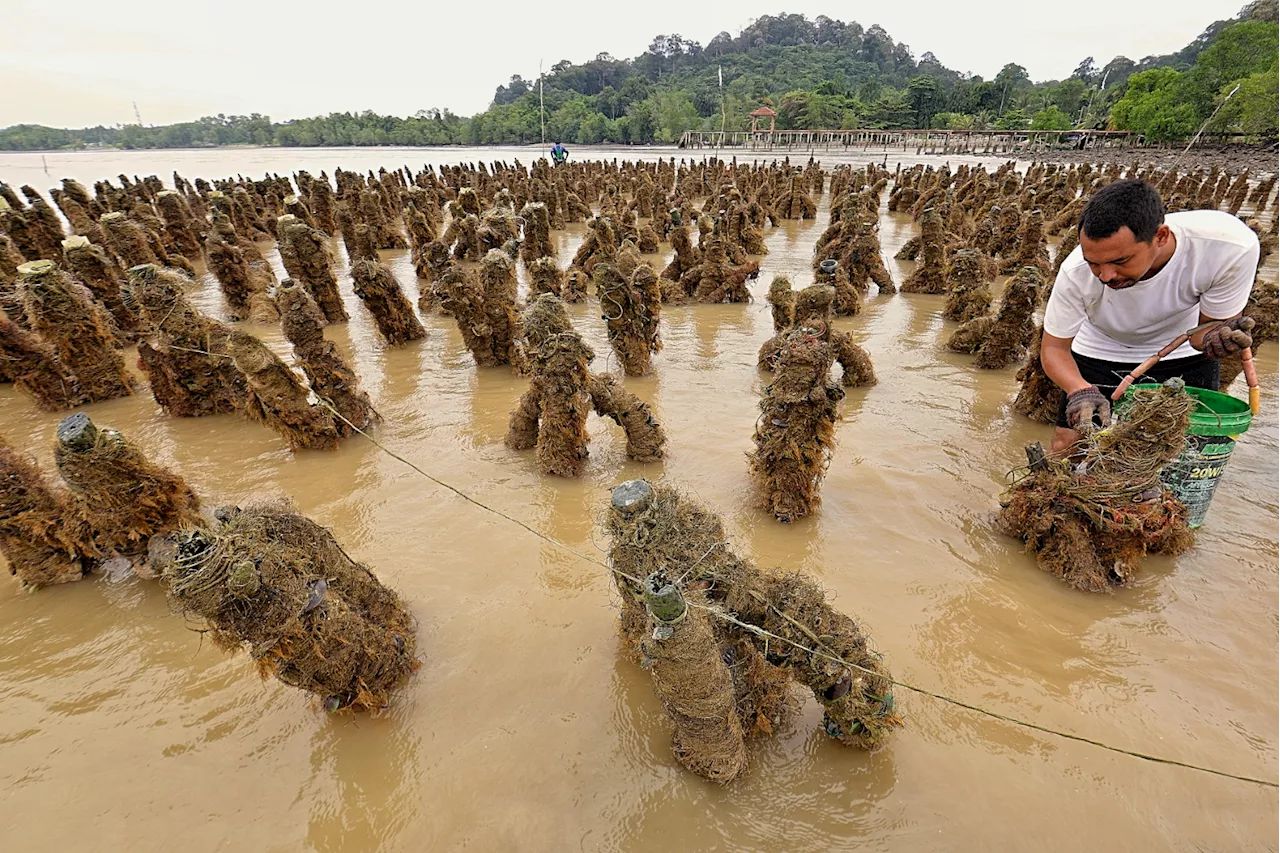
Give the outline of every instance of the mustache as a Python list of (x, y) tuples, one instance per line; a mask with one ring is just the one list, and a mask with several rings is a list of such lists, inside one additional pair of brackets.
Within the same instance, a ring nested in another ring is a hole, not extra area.
[(1129, 279), (1128, 279), (1117, 282), (1104, 282), (1104, 285), (1109, 288), (1115, 290), (1126, 289), (1137, 284), (1137, 280)]

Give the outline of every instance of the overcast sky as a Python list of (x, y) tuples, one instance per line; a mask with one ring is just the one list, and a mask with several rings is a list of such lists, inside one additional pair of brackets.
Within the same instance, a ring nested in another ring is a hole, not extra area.
[[(743, 0), (722, 4), (667, 0), (624, 3), (403, 2), (396, 0), (281, 2), (270, 0), (3, 0), (3, 42), (0, 46), (0, 127), (23, 122), (72, 127), (133, 122), (135, 100), (145, 124), (165, 124), (212, 114), (264, 113), (277, 120), (364, 109), (404, 116), (435, 106), (468, 116), (487, 107), (497, 86), (516, 73), (536, 78), (539, 62), (585, 61), (604, 51), (620, 58), (638, 56), (657, 33), (677, 33), (705, 44), (722, 29), (736, 35), (754, 17), (780, 12), (778, 0)], [(1214, 20), (1233, 17), (1245, 0), (1180, 0), (1159, 4), (1097, 0), (1036, 4), (1020, 0), (988, 0), (977, 5), (938, 0), (850, 4), (803, 0), (786, 4), (786, 11), (881, 26), (919, 55), (930, 50), (948, 67), (990, 78), (1009, 60), (1025, 66), (1034, 80), (1061, 79), (1089, 54), (1102, 65), (1119, 53), (1134, 58), (1179, 50)]]

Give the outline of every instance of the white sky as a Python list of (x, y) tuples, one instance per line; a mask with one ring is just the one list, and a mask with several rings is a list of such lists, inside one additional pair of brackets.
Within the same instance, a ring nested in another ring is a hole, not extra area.
[[(735, 35), (756, 16), (779, 13), (777, 0), (740, 0), (731, 4), (660, 0), (632, 4), (463, 2), (276, 0), (3, 0), (3, 41), (0, 45), (0, 127), (23, 122), (72, 127), (133, 122), (134, 100), (146, 124), (166, 124), (212, 114), (264, 113), (277, 120), (364, 109), (403, 116), (437, 106), (468, 116), (487, 107), (495, 88), (515, 73), (535, 78), (540, 58), (548, 67), (559, 60), (585, 61), (604, 50), (620, 58), (641, 54), (655, 34), (676, 32), (705, 44), (721, 29)], [(1091, 0), (1040, 4), (1017, 0), (991, 0), (977, 5), (938, 0), (854, 4), (795, 0), (786, 11), (883, 26), (895, 40), (909, 44), (917, 58), (931, 49), (946, 66), (991, 78), (1008, 60), (1026, 66), (1033, 80), (1062, 79), (1088, 54), (1103, 65), (1118, 53), (1137, 58), (1179, 50), (1213, 21), (1234, 16), (1245, 0), (1175, 0), (1161, 4)]]

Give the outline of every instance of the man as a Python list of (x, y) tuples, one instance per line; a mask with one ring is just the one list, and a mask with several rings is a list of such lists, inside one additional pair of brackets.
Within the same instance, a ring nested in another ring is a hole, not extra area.
[(561, 165), (567, 161), (568, 157), (568, 151), (561, 143), (557, 142), (551, 150), (551, 154), (554, 166)]
[(1219, 359), (1251, 345), (1252, 319), (1240, 316), (1250, 295), (1259, 255), (1259, 239), (1238, 218), (1221, 211), (1191, 211), (1166, 215), (1157, 189), (1140, 180), (1123, 180), (1104, 187), (1090, 199), (1078, 223), (1080, 244), (1062, 264), (1045, 311), (1041, 356), (1046, 374), (1067, 394), (1057, 421), (1052, 450), (1061, 452), (1079, 439), (1079, 430), (1087, 425), (1106, 426), (1111, 418), (1110, 395), (1125, 376), (1181, 334), (1200, 326), (1189, 342), (1174, 350), (1146, 374), (1148, 381), (1161, 382), (1176, 375), (1190, 386), (1218, 390)]

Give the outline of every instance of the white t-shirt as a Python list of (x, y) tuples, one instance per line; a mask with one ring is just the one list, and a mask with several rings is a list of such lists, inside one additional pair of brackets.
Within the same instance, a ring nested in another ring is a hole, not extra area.
[[(1198, 325), (1200, 312), (1212, 318), (1227, 319), (1244, 310), (1254, 281), (1260, 243), (1251, 229), (1236, 217), (1222, 211), (1189, 211), (1167, 214), (1165, 221), (1177, 239), (1174, 254), (1162, 269), (1152, 277), (1122, 290), (1111, 290), (1092, 274), (1079, 246), (1073, 250), (1060, 269), (1044, 313), (1044, 330), (1055, 337), (1073, 338), (1072, 351), (1085, 356), (1119, 362), (1140, 362), (1155, 354), (1177, 336)], [(1195, 355), (1199, 352), (1186, 343), (1166, 357), (1177, 358)]]

